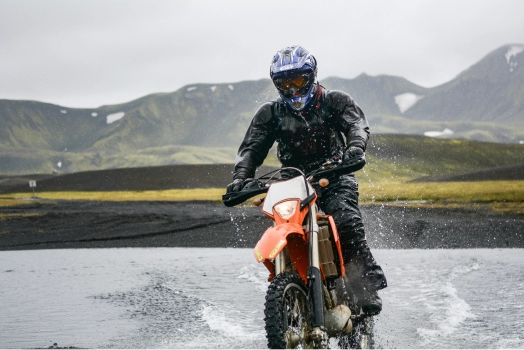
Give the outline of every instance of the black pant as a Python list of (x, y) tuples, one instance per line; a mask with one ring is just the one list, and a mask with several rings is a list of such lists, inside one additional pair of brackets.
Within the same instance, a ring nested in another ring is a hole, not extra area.
[(387, 287), (387, 282), (382, 268), (377, 264), (370, 251), (366, 238), (361, 213), (358, 206), (358, 183), (352, 174), (331, 178), (328, 186), (324, 188), (317, 188), (318, 200), (319, 207), (327, 214), (332, 216), (336, 224), (340, 238), (346, 270), (346, 275), (352, 285), (363, 290), (370, 291), (378, 290)]

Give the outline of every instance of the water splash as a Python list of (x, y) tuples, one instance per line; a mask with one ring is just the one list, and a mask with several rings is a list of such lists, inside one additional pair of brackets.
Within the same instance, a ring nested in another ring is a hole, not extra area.
[(457, 290), (452, 282), (456, 278), (479, 269), (479, 265), (476, 262), (470, 265), (460, 266), (453, 268), (449, 274), (443, 278), (437, 276), (437, 280), (432, 283), (436, 289), (431, 288), (424, 291), (418, 298), (425, 301), (426, 307), (430, 313), (430, 321), (437, 326), (433, 329), (425, 328), (417, 328), (417, 333), (424, 339), (425, 343), (429, 343), (438, 342), (439, 338), (447, 337), (454, 333), (467, 319), (477, 317), (471, 310), (471, 306), (464, 300), (459, 297)]

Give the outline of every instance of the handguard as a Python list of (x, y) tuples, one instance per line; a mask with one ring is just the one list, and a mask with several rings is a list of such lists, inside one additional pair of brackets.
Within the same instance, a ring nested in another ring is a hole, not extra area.
[(351, 163), (344, 162), (337, 167), (326, 170), (315, 172), (312, 177), (318, 178), (322, 176), (337, 175), (349, 174), (360, 170), (366, 165), (365, 153), (361, 158)]
[(230, 207), (240, 204), (252, 197), (259, 194), (265, 193), (268, 191), (269, 187), (268, 187), (256, 180), (254, 180), (246, 185), (241, 191), (237, 192), (231, 192), (227, 193), (222, 196), (222, 201), (225, 206)]

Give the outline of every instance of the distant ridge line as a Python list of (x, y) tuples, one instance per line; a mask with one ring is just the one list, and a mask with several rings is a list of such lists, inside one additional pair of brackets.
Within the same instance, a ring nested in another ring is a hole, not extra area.
[[(88, 171), (58, 175), (47, 177), (37, 182), (37, 192), (75, 191), (137, 191), (156, 190), (225, 187), (232, 181), (233, 164), (181, 164), (179, 165), (170, 165), (132, 168), (124, 168)], [(8, 183), (0, 183), (0, 193), (30, 192), (28, 185), (25, 181), (23, 185), (18, 181), (12, 185)], [(263, 166), (258, 169), (261, 174), (274, 168)], [(23, 175), (22, 179), (29, 178)]]

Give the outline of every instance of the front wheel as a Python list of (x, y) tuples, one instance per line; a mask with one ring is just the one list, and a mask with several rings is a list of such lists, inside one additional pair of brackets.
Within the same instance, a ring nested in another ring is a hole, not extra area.
[(309, 303), (307, 295), (307, 288), (299, 276), (293, 273), (285, 272), (276, 276), (270, 284), (266, 295), (265, 312), (265, 326), (268, 343), (268, 347), (272, 349), (310, 348), (311, 347), (307, 339), (310, 329), (309, 320)]

